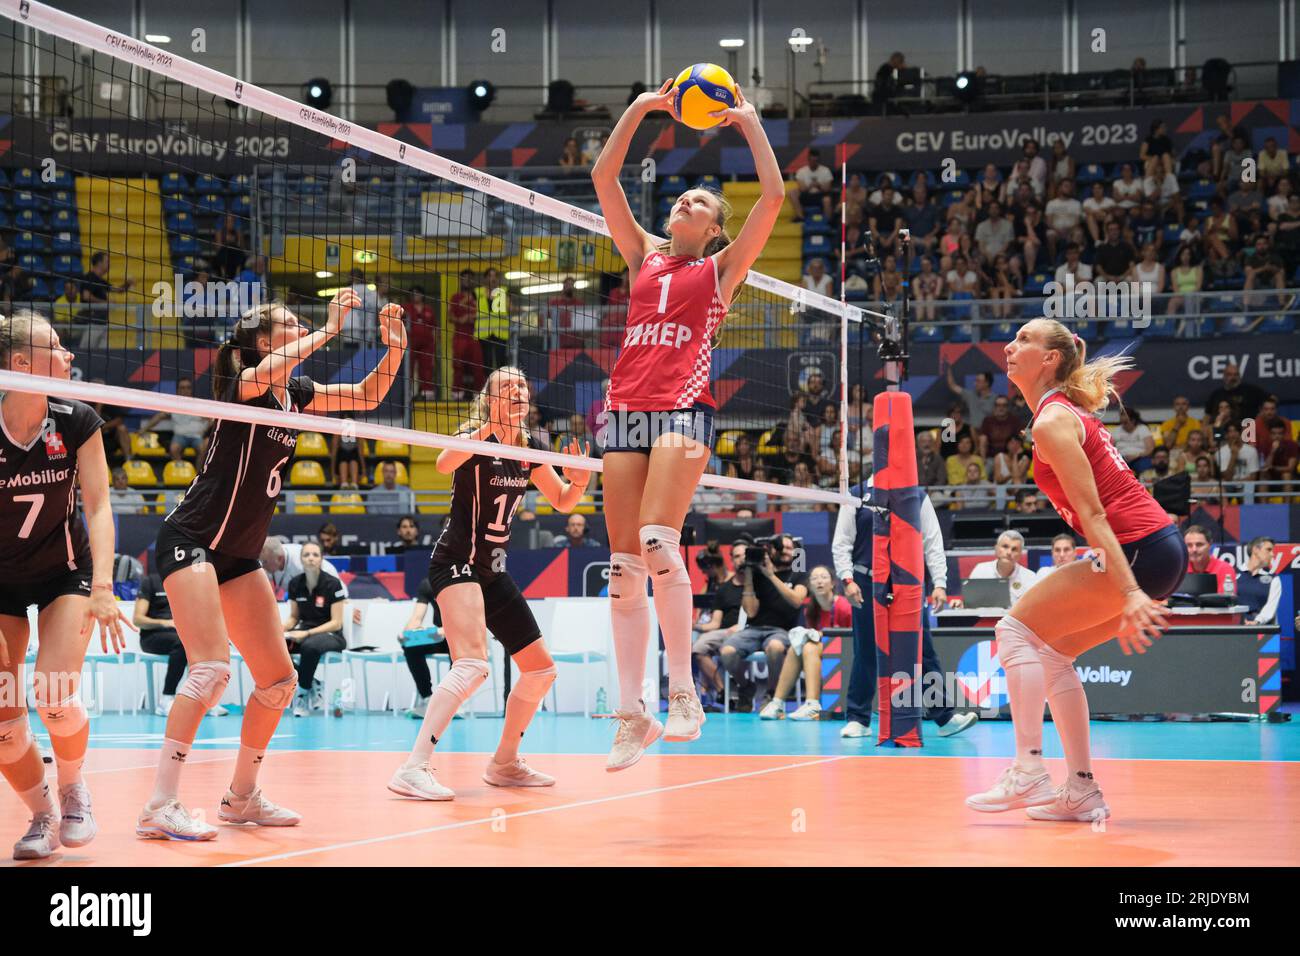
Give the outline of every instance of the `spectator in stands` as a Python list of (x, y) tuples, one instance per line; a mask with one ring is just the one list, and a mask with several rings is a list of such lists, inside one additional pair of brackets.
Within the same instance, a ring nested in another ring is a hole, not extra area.
[[(335, 433), (330, 436), (331, 469), (334, 482), (342, 489), (358, 489), (360, 479), (368, 473), (366, 447), (365, 441), (357, 438), (355, 434), (350, 431), (341, 434)], [(345, 413), (342, 418), (352, 420), (354, 416)]]
[(692, 653), (699, 676), (698, 690), (702, 701), (708, 698), (708, 706), (712, 706), (724, 690), (723, 678), (715, 657), (720, 653), (723, 643), (740, 630), (739, 620), (745, 581), (743, 571), (747, 542), (742, 539), (731, 546), (732, 569), (728, 569), (720, 554), (716, 555), (701, 554), (700, 558), (710, 557), (709, 566), (714, 586), (712, 607), (701, 614), (694, 630)]
[[(976, 200), (976, 192), (973, 188), (964, 192), (959, 202), (951, 204), (948, 208), (946, 216), (949, 227), (954, 220), (959, 221), (963, 227), (962, 234), (968, 235), (972, 234), (979, 217), (979, 210)], [(944, 248), (945, 252), (950, 251)]]
[(1179, 395), (1173, 401), (1173, 416), (1160, 423), (1157, 434), (1163, 446), (1171, 450), (1180, 448), (1186, 444), (1190, 433), (1202, 430), (1202, 421), (1190, 416), (1190, 400), (1185, 396)]
[(1174, 172), (1173, 144), (1167, 133), (1167, 126), (1163, 120), (1158, 119), (1152, 122), (1149, 134), (1142, 144), (1139, 151), (1139, 159), (1148, 175), (1156, 174), (1161, 177)]
[(244, 238), (238, 216), (231, 213), (225, 216), (217, 230), (213, 242), (215, 251), (209, 263), (216, 276), (223, 281), (232, 279), (246, 262), (248, 245)]
[(1212, 554), (1209, 534), (1203, 526), (1191, 524), (1184, 531), (1184, 538), (1189, 556), (1188, 573), (1201, 573), (1214, 574), (1218, 579), (1218, 593), (1232, 593), (1236, 577), (1235, 571), (1231, 564)]
[(801, 285), (806, 289), (829, 298), (834, 296), (834, 284), (832, 278), (825, 272), (825, 262), (820, 258), (812, 258), (807, 265), (805, 273), (801, 280)]
[(1106, 240), (1096, 247), (1093, 265), (1095, 277), (1099, 280), (1113, 282), (1128, 280), (1133, 265), (1137, 259), (1137, 254), (1132, 245), (1122, 237), (1120, 223), (1113, 219), (1106, 226)]
[[(1023, 274), (1031, 274), (1037, 271), (1039, 254), (1047, 243), (1047, 227), (1042, 215), (1042, 209), (1035, 203), (1030, 203), (1020, 215), (1013, 217), (1016, 241), (1014, 248), (1019, 251), (1019, 261), (1023, 266)], [(1013, 257), (1012, 262), (1013, 269), (1017, 268), (1017, 258)]]
[[(187, 450), (192, 451), (196, 460), (202, 461), (206, 447), (206, 436), (209, 424), (206, 418), (175, 413), (157, 412), (140, 426), (139, 435), (153, 430), (170, 434), (168, 445), (169, 455), (173, 461), (182, 461)], [(177, 380), (176, 395), (183, 397), (193, 397), (193, 380), (187, 377)]]
[[(155, 571), (142, 575), (135, 602), (132, 622), (139, 632), (140, 649), (147, 654), (166, 656), (168, 661), (161, 693), (155, 704), (155, 715), (165, 717), (169, 715), (180, 681), (187, 667), (187, 656), (175, 628), (169, 602), (160, 577)], [(211, 716), (228, 716), (228, 711), (218, 703), (209, 709)]]
[(970, 579), (1003, 579), (1009, 581), (1012, 605), (1037, 582), (1036, 575), (1019, 561), (1025, 549), (1024, 538), (1017, 530), (1006, 530), (997, 538), (995, 559), (979, 563), (971, 570)]
[[(1172, 315), (1184, 310), (1190, 315), (1197, 314), (1196, 300), (1189, 297), (1194, 293), (1198, 292), (1203, 288), (1204, 276), (1202, 268), (1194, 259), (1194, 249), (1185, 243), (1180, 245), (1176, 257), (1176, 264), (1169, 274), (1170, 290), (1174, 294), (1170, 296), (1166, 309), (1167, 314)], [(1180, 322), (1179, 334), (1181, 338), (1185, 326), (1189, 324), (1186, 319)]]
[(588, 445), (592, 446), (591, 455), (596, 455), (598, 450), (595, 446), (594, 437), (588, 427), (586, 415), (575, 412), (569, 416), (569, 422), (568, 433), (569, 437), (578, 441), (581, 447)]
[(309, 716), (312, 711), (323, 710), (324, 704), (313, 676), (323, 654), (342, 651), (346, 646), (343, 630), (343, 616), (346, 591), (338, 578), (322, 570), (323, 559), (321, 546), (310, 542), (302, 546), (300, 557), (304, 571), (290, 580), (287, 588), (288, 616), (282, 623), (289, 651), (298, 654), (298, 688), (292, 711), (295, 717)]
[(754, 471), (759, 463), (754, 451), (754, 445), (752, 440), (748, 435), (742, 434), (736, 439), (733, 454), (726, 466), (726, 476), (747, 479), (752, 479)]
[(1235, 362), (1225, 366), (1222, 384), (1211, 392), (1205, 406), (1207, 414), (1212, 414), (1217, 410), (1219, 401), (1228, 401), (1232, 410), (1232, 419), (1239, 422), (1247, 418), (1255, 418), (1263, 402), (1269, 397), (1269, 393), (1253, 383), (1247, 383), (1242, 380), (1239, 368)]
[(1300, 458), (1300, 444), (1290, 438), (1290, 429), (1283, 419), (1275, 418), (1268, 425), (1269, 438), (1268, 451), (1264, 453), (1261, 465), (1260, 480), (1272, 482), (1292, 482), (1268, 490), (1269, 495), (1288, 495), (1296, 488), (1292, 481), (1296, 474), (1297, 459)]
[(904, 54), (900, 52), (894, 52), (887, 61), (877, 69), (872, 90), (872, 101), (882, 116), (887, 114), (889, 101), (897, 95), (899, 84), (899, 74), (906, 66)]
[(1136, 473), (1150, 466), (1150, 456), (1155, 446), (1154, 436), (1148, 426), (1143, 423), (1138, 409), (1121, 404), (1119, 411), (1120, 426), (1112, 431), (1112, 442), (1131, 469)]
[(1150, 466), (1138, 473), (1139, 480), (1149, 486), (1155, 482), (1169, 476), (1170, 472), (1170, 454), (1168, 449), (1163, 446), (1156, 446), (1150, 457)]
[(1188, 432), (1185, 444), (1173, 448), (1172, 469), (1175, 473), (1184, 472), (1191, 476), (1195, 476), (1197, 471), (1197, 460), (1203, 456), (1207, 456), (1209, 452), (1209, 447), (1205, 431), (1203, 426)]
[(337, 556), (343, 553), (340, 549), (340, 536), (337, 526), (332, 522), (326, 522), (318, 528), (316, 542), (325, 556)]
[(987, 163), (984, 168), (981, 177), (974, 182), (975, 202), (976, 207), (981, 209), (985, 208), (991, 203), (996, 202), (1005, 197), (1005, 189), (1006, 185), (996, 163)]
[(897, 268), (896, 258), (893, 254), (885, 256), (880, 270), (873, 279), (873, 296), (878, 302), (891, 303), (898, 301), (901, 295), (903, 284), (903, 277)]
[(536, 438), (543, 446), (550, 448), (552, 439), (549, 431), (546, 426), (539, 406), (531, 403), (526, 425), (528, 433)]
[[(811, 465), (804, 457), (793, 463), (790, 473), (791, 475), (789, 482), (790, 487), (805, 489), (814, 489), (818, 487), (814, 477), (817, 466), (816, 459)], [(778, 510), (789, 512), (807, 512), (824, 510), (822, 505), (816, 502), (801, 498), (792, 498), (782, 503)]]
[(973, 428), (978, 429), (982, 427), (985, 418), (992, 413), (997, 397), (992, 393), (993, 377), (990, 372), (980, 372), (975, 375), (973, 389), (964, 387), (957, 382), (953, 374), (952, 365), (941, 359), (946, 375), (946, 382), (950, 391), (960, 399)]
[(916, 254), (929, 256), (939, 238), (940, 210), (930, 196), (926, 180), (918, 175), (912, 186), (911, 201), (903, 211), (904, 221), (910, 232), (911, 241)]
[(368, 514), (398, 515), (410, 513), (415, 508), (414, 495), (411, 490), (398, 484), (398, 467), (394, 461), (383, 461), (380, 466), (381, 482), (368, 492), (365, 501), (366, 510)]
[(356, 348), (372, 345), (378, 341), (378, 316), (381, 306), (376, 284), (367, 281), (364, 272), (361, 268), (351, 268), (349, 275), (349, 284), (352, 291), (359, 299), (360, 304), (349, 311), (344, 321), (340, 337), (349, 348)]
[(965, 466), (964, 475), (959, 481), (952, 481), (954, 457), (949, 459), (949, 489), (948, 493), (951, 509), (960, 510), (965, 508), (986, 509), (994, 505), (997, 494), (992, 484), (985, 476), (980, 464), (972, 460)]
[[(1292, 274), (1300, 260), (1300, 195), (1288, 192), (1286, 211), (1278, 215), (1273, 235), (1276, 248), (1286, 264), (1288, 274)], [(1290, 180), (1283, 180), (1284, 184)]]
[[(1260, 456), (1254, 447), (1242, 442), (1242, 428), (1235, 422), (1229, 422), (1224, 429), (1224, 440), (1216, 455), (1216, 463), (1223, 482), (1237, 482), (1254, 481), (1258, 479), (1260, 467)], [(1228, 489), (1230, 493), (1241, 493), (1242, 489)]]
[[(972, 449), (976, 447), (977, 434), (970, 424), (964, 420), (965, 408), (963, 402), (956, 402), (949, 407), (949, 416), (941, 423), (940, 438), (940, 454), (945, 460), (957, 452), (960, 439), (964, 437), (969, 438)], [(991, 402), (989, 409), (991, 414)]]
[(555, 541), (555, 546), (569, 548), (585, 548), (602, 547), (601, 543), (589, 534), (586, 516), (580, 513), (571, 513), (566, 520), (565, 534)]
[(936, 302), (944, 297), (945, 291), (942, 277), (934, 271), (932, 260), (928, 255), (920, 259), (920, 271), (912, 280), (913, 303), (917, 321), (933, 321), (936, 317)]
[(975, 452), (975, 446), (972, 436), (968, 434), (963, 434), (957, 439), (955, 452), (945, 459), (945, 463), (948, 485), (955, 485), (963, 484), (967, 479), (968, 465), (974, 464), (978, 467), (981, 479), (987, 475), (984, 458)]
[(1011, 404), (1009, 399), (1003, 396), (995, 396), (992, 412), (985, 416), (978, 430), (978, 452), (985, 459), (1005, 448), (1007, 439), (1022, 432), (1025, 426), (1024, 422), (1011, 413)]
[(1149, 244), (1153, 245), (1158, 253), (1163, 239), (1163, 222), (1156, 210), (1153, 202), (1149, 200), (1144, 200), (1129, 221), (1132, 243), (1136, 249), (1141, 250), (1144, 246)]
[(1052, 259), (1056, 259), (1058, 243), (1067, 241), (1071, 231), (1083, 222), (1083, 206), (1075, 196), (1073, 180), (1064, 180), (1058, 186), (1056, 197), (1046, 204), (1044, 215), (1047, 225), (1049, 255)]
[(408, 514), (399, 519), (396, 526), (397, 542), (387, 550), (392, 553), (403, 553), (410, 550), (420, 549), (428, 546), (422, 540), (418, 519), (412, 514)]
[(1253, 214), (1259, 214), (1263, 215), (1266, 211), (1266, 204), (1257, 182), (1249, 181), (1241, 184), (1239, 188), (1230, 194), (1227, 203), (1227, 210), (1238, 220), (1239, 231), (1246, 232), (1246, 227), (1251, 223)]
[(560, 346), (564, 348), (581, 347), (586, 339), (577, 332), (587, 330), (586, 316), (579, 314), (583, 311), (584, 301), (576, 292), (575, 279), (571, 276), (565, 276), (561, 293), (550, 298), (547, 303), (553, 325), (559, 336)]
[(805, 681), (805, 700), (788, 718), (792, 720), (815, 720), (821, 717), (820, 697), (822, 686), (821, 662), (823, 631), (828, 628), (852, 628), (852, 610), (847, 598), (836, 593), (834, 577), (827, 566), (816, 566), (809, 574), (809, 596), (804, 606), (804, 625), (790, 629), (790, 651), (785, 657), (773, 696), (759, 715), (763, 720), (786, 718), (785, 703), (796, 687), (801, 670)]
[(944, 279), (949, 290), (950, 299), (973, 299), (981, 297), (982, 284), (978, 271), (970, 266), (968, 258), (964, 255), (959, 253), (953, 257), (953, 268)]
[(1270, 394), (1261, 404), (1255, 420), (1255, 438), (1251, 443), (1256, 447), (1262, 457), (1267, 455), (1271, 447), (1272, 440), (1270, 428), (1274, 421), (1281, 425), (1288, 436), (1291, 432), (1291, 422), (1278, 414), (1278, 397)]
[(410, 338), (410, 350), (417, 374), (415, 384), (420, 396), (427, 398), (434, 397), (438, 382), (438, 371), (440, 364), (437, 360), (439, 333), (437, 314), (422, 285), (413, 285), (404, 304), (404, 312), (408, 322)]
[(10, 264), (0, 280), (0, 303), (3, 303), (5, 313), (9, 312), (15, 304), (27, 304), (32, 302), (32, 289), (34, 285), (34, 278), (15, 262)]
[(606, 308), (608, 313), (602, 321), (602, 326), (622, 330), (630, 298), (630, 283), (628, 270), (624, 269), (620, 274), (618, 283), (608, 294), (606, 298)]
[(1063, 532), (1053, 537), (1051, 548), (1051, 563), (1038, 569), (1035, 575), (1037, 581), (1041, 581), (1059, 568), (1073, 563), (1077, 558), (1077, 542), (1071, 534)]
[(1066, 275), (1073, 275), (1076, 286), (1081, 282), (1091, 280), (1093, 275), (1091, 266), (1081, 260), (1081, 252), (1079, 244), (1072, 242), (1065, 247), (1065, 261), (1056, 270), (1054, 276), (1055, 281), (1064, 288), (1066, 284)]
[(1036, 195), (1041, 196), (1045, 194), (1048, 177), (1048, 167), (1046, 161), (1040, 154), (1039, 142), (1029, 137), (1023, 137), (1021, 141), (1022, 151), (1022, 159), (1027, 162), (1029, 176), (1033, 182)]
[(78, 310), (79, 296), (78, 292), (79, 286), (75, 279), (65, 278), (62, 283), (62, 294), (54, 300), (52, 310), (52, 317), (56, 325), (60, 323), (71, 323)]
[[(819, 482), (824, 485), (837, 479), (839, 471), (840, 445), (842, 428), (838, 420), (838, 408), (834, 404), (827, 407), (825, 419), (817, 431), (817, 472)], [(849, 451), (855, 450), (851, 437), (847, 442)]]
[(988, 280), (988, 297), (996, 301), (991, 311), (994, 317), (1006, 319), (1012, 314), (1011, 300), (1020, 296), (1024, 279), (1012, 265), (1012, 261), (1005, 254), (999, 254), (993, 259)]
[(869, 228), (876, 243), (878, 254), (895, 253), (902, 251), (897, 242), (899, 230), (907, 225), (907, 221), (904, 208), (900, 203), (891, 181), (882, 177), (879, 202), (870, 205), (867, 210), (867, 219)]
[(453, 329), (452, 348), (452, 380), (455, 397), (459, 400), (465, 400), (480, 391), (485, 377), (482, 352), (479, 339), (474, 335), (478, 309), (476, 293), (477, 284), (474, 272), (467, 268), (460, 271), (459, 278), (459, 289), (451, 297), (448, 303), (448, 319)]
[(1219, 487), (1218, 480), (1215, 474), (1213, 461), (1209, 454), (1202, 454), (1196, 458), (1191, 489), (1192, 499), (1200, 504), (1213, 505), (1218, 505), (1220, 501), (1218, 494)]
[(475, 291), (478, 313), (474, 333), (482, 350), (483, 364), (490, 372), (507, 364), (509, 349), (510, 323), (510, 300), (509, 289), (503, 283), (500, 271), (494, 267), (490, 267), (484, 272), (484, 284)]
[(1052, 158), (1050, 172), (1050, 181), (1054, 185), (1066, 180), (1074, 180), (1076, 176), (1076, 166), (1073, 158), (1069, 156), (1065, 142), (1059, 138), (1052, 144)]
[(820, 150), (813, 148), (809, 150), (807, 163), (795, 172), (795, 179), (798, 186), (798, 202), (793, 217), (795, 221), (803, 221), (803, 206), (820, 206), (827, 220), (832, 219), (832, 196), (834, 184), (834, 176), (832, 170), (820, 162)]
[[(1285, 267), (1281, 257), (1273, 250), (1267, 236), (1261, 235), (1255, 239), (1253, 252), (1245, 259), (1244, 266), (1245, 277), (1244, 290), (1249, 291), (1255, 289), (1257, 285), (1270, 286), (1279, 291), (1285, 287)], [(1263, 320), (1264, 316), (1260, 315), (1246, 331), (1250, 331)]]
[(1294, 189), (1289, 178), (1284, 177), (1277, 181), (1275, 189), (1265, 202), (1269, 219), (1272, 223), (1276, 223), (1280, 217), (1288, 210), (1290, 196), (1294, 194)]
[(1142, 183), (1144, 200), (1152, 202), (1162, 216), (1173, 215), (1181, 222), (1184, 214), (1184, 208), (1177, 176), (1171, 171), (1160, 172), (1157, 165), (1153, 163), (1148, 169)]
[(1014, 501), (1015, 509), (1019, 514), (1032, 514), (1040, 512), (1042, 509), (1040, 496), (1033, 489), (1022, 489), (1016, 493)]
[(1215, 272), (1230, 272), (1234, 264), (1234, 252), (1239, 240), (1239, 230), (1236, 218), (1226, 212), (1222, 201), (1218, 196), (1210, 199), (1210, 215), (1206, 217), (1202, 225), (1202, 239), (1207, 262)]
[[(279, 537), (270, 536), (265, 540), (260, 556), (260, 563), (277, 595), (296, 577), (304, 573), (304, 565), (301, 559), (303, 544), (283, 542)], [(321, 565), (321, 571), (337, 578), (341, 576), (336, 568), (326, 559)]]
[(926, 429), (918, 433), (916, 437), (918, 483), (921, 487), (929, 488), (946, 485), (946, 467), (944, 461), (935, 449), (935, 439), (930, 430)]
[(1128, 210), (1139, 204), (1143, 198), (1144, 192), (1142, 181), (1136, 178), (1134, 168), (1131, 164), (1124, 164), (1121, 169), (1121, 177), (1112, 184), (1112, 196), (1117, 206), (1122, 209)]
[[(1143, 284), (1144, 293), (1154, 297), (1166, 292), (1166, 272), (1164, 266), (1157, 258), (1157, 251), (1155, 243), (1146, 243), (1142, 248), (1142, 259), (1133, 266), (1133, 276), (1136, 281)], [(1134, 307), (1134, 303), (1130, 303), (1130, 308)]]
[(774, 546), (755, 544), (762, 551), (762, 562), (757, 567), (747, 562), (743, 571), (742, 607), (747, 617), (746, 627), (726, 638), (720, 650), (721, 665), (738, 685), (739, 711), (752, 712), (756, 690), (754, 684), (748, 680), (746, 663), (750, 655), (761, 650), (766, 654), (768, 667), (767, 696), (774, 692), (789, 644), (789, 630), (798, 624), (803, 604), (808, 595), (808, 576), (803, 572), (794, 570), (793, 564), (797, 553), (794, 538), (780, 534)]
[(147, 504), (143, 495), (130, 487), (127, 474), (123, 468), (115, 467), (111, 472), (112, 482), (110, 490), (110, 502), (112, 512), (116, 514), (142, 514), (148, 512)]
[(1104, 183), (1100, 181), (1092, 182), (1090, 196), (1081, 203), (1086, 227), (1094, 243), (1100, 242), (1103, 236), (1105, 223), (1111, 217), (1116, 205), (1116, 201), (1106, 194), (1106, 188)]
[(90, 270), (81, 277), (79, 295), (80, 303), (83, 307), (78, 320), (91, 325), (81, 339), (80, 347), (84, 349), (103, 348), (107, 345), (106, 331), (108, 320), (109, 295), (125, 293), (134, 286), (134, 280), (129, 277), (119, 286), (114, 286), (107, 278), (112, 266), (108, 252), (99, 251), (92, 254), (90, 261)]
[(557, 165), (570, 169), (587, 166), (580, 152), (578, 143), (575, 138), (570, 137), (564, 142), (562, 152), (557, 161)]
[(1246, 137), (1238, 132), (1232, 136), (1230, 148), (1223, 152), (1220, 173), (1220, 193), (1224, 194), (1244, 181), (1242, 165), (1243, 160), (1253, 158), (1253, 151), (1249, 146)]
[(960, 218), (953, 217), (948, 219), (944, 233), (939, 240), (939, 253), (945, 258), (954, 255), (962, 249), (962, 240), (967, 236), (964, 223)]
[[(133, 453), (131, 448), (130, 433), (125, 423), (127, 410), (120, 407), (102, 402), (97, 402), (90, 405), (103, 422), (100, 431), (104, 443), (106, 456), (110, 467), (133, 459)], [(91, 384), (104, 385), (104, 378), (93, 378)]]
[(1003, 216), (1001, 204), (993, 200), (988, 207), (988, 215), (975, 229), (974, 237), (981, 253), (986, 261), (991, 261), (1006, 251), (1011, 245), (1014, 239), (1014, 229), (1011, 222)]
[(814, 428), (821, 424), (825, 419), (825, 411), (826, 407), (833, 404), (827, 396), (822, 373), (816, 366), (809, 367), (804, 384), (802, 393), (805, 399), (802, 409), (808, 426)]
[(1000, 485), (1019, 485), (1028, 483), (1028, 473), (1033, 459), (1025, 450), (1022, 436), (1017, 432), (1008, 436), (1003, 445), (1003, 449), (996, 454), (993, 460), (993, 482)]
[(1278, 148), (1278, 143), (1275, 137), (1270, 136), (1265, 139), (1264, 149), (1260, 154), (1257, 161), (1257, 170), (1264, 187), (1271, 190), (1275, 185), (1280, 187), (1289, 171), (1289, 158), (1287, 152)]

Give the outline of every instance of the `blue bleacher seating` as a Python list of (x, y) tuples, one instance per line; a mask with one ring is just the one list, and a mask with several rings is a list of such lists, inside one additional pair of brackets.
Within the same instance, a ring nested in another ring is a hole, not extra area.
[(12, 180), (12, 185), (18, 189), (30, 189), (35, 188), (41, 185), (39, 174), (30, 167), (22, 167), (16, 171)]
[(1266, 318), (1261, 324), (1258, 329), (1261, 333), (1268, 334), (1290, 333), (1295, 331), (1295, 323), (1292, 315), (1274, 315)]
[(251, 177), (246, 174), (238, 174), (230, 178), (227, 185), (227, 193), (231, 195), (240, 195), (249, 193), (251, 189)]
[(46, 203), (44, 197), (38, 195), (30, 190), (20, 190), (13, 193), (13, 204), (14, 208), (19, 210), (28, 209), (41, 209), (45, 207)]
[(910, 330), (912, 337), (915, 342), (941, 342), (944, 340), (943, 331), (943, 327), (937, 325), (926, 323), (918, 323), (910, 325)]
[(30, 231), (22, 231), (14, 235), (13, 246), (16, 251), (30, 253), (42, 251), (45, 247), (45, 236)]
[(76, 199), (75, 190), (65, 189), (57, 189), (52, 192), (48, 196), (51, 207), (55, 209), (66, 209), (76, 213)]
[(41, 255), (33, 253), (25, 253), (17, 255), (17, 262), (22, 269), (30, 273), (46, 274), (47, 270), (45, 260)]
[(80, 259), (81, 249), (81, 244), (78, 236), (71, 232), (62, 232), (55, 234), (52, 244), (53, 253), (75, 255)]
[(71, 255), (64, 254), (62, 255), (56, 255), (52, 261), (53, 269), (54, 273), (61, 275), (80, 275), (82, 272), (80, 256)]
[(202, 250), (200, 243), (191, 235), (181, 235), (173, 237), (171, 244), (171, 249), (174, 255), (198, 255)]

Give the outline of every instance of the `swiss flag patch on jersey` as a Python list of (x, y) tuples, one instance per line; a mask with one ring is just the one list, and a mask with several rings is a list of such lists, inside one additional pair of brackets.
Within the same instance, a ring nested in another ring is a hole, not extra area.
[(318, 594), (315, 598), (315, 606), (319, 608), (323, 608), (325, 604), (324, 596)]
[(67, 454), (67, 449), (59, 432), (52, 432), (45, 435), (45, 441), (47, 456), (52, 459), (57, 458), (65, 458)]

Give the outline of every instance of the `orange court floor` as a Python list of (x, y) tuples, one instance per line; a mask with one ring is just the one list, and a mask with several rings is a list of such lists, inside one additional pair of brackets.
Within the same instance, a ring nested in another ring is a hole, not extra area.
[[(480, 780), (500, 720), (458, 721), (449, 736), (475, 747), (435, 754), (437, 777), (458, 793), (453, 803), (402, 799), (384, 788), (417, 725), (392, 716), (284, 720), (260, 778), (268, 798), (302, 812), (303, 824), (290, 829), (222, 825), (217, 839), (203, 843), (139, 840), (134, 834), (135, 817), (151, 789), (163, 720), (149, 716), (96, 717), (103, 730), (84, 767), (100, 830), (95, 842), (36, 863), (0, 862), (7, 866), (499, 866), (503, 865), (736, 866), (1080, 865), (1085, 866), (1294, 866), (1300, 863), (1300, 736), (1291, 725), (1093, 724), (1097, 776), (1113, 814), (1103, 825), (1032, 822), (1021, 811), (982, 815), (963, 806), (965, 795), (988, 787), (1008, 763), (1010, 724), (987, 721), (960, 738), (928, 739), (924, 750), (899, 751), (837, 738), (840, 723), (770, 726), (746, 714), (710, 719), (701, 740), (689, 745), (655, 745), (634, 768), (612, 775), (603, 769), (608, 722), (542, 715), (524, 746), (531, 764), (559, 779), (554, 789), (495, 789)], [(181, 802), (213, 819), (233, 767), (239, 718), (208, 719), (182, 779)], [(10, 792), (0, 795), (0, 836), (18, 838), (28, 813)], [(1058, 782), (1065, 768), (1048, 744), (1049, 767)]]

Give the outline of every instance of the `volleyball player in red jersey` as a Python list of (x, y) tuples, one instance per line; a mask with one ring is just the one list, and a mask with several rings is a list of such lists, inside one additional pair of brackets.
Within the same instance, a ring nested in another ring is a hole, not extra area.
[[(992, 812), (1024, 808), (1032, 819), (1087, 822), (1109, 817), (1109, 810), (1094, 779), (1090, 759), (1088, 702), (1073, 662), (1078, 655), (1117, 636), (1124, 653), (1142, 653), (1167, 625), (1162, 602), (1177, 589), (1189, 561), (1181, 533), (1128, 467), (1098, 416), (1114, 393), (1113, 376), (1133, 365), (1128, 356), (1109, 356), (1087, 362), (1084, 342), (1055, 320), (1038, 318), (1025, 324), (1005, 349), (1008, 379), (1020, 389), (1034, 413), (1032, 428), (1035, 480), (1062, 518), (1093, 547), (1096, 558), (1060, 567), (1023, 596), (995, 627), (998, 657), (1006, 675), (1016, 741), (1016, 759), (991, 790), (966, 798), (970, 808)], [(1043, 702), (1050, 702), (1053, 721), (1060, 735), (1068, 772), (1068, 782), (1054, 789), (1042, 760)]]
[[(660, 735), (671, 741), (697, 739), (704, 719), (691, 675), (692, 593), (680, 548), (680, 529), (712, 449), (714, 400), (709, 391), (712, 340), (724, 320), (729, 303), (762, 250), (785, 200), (783, 176), (755, 110), (737, 89), (736, 107), (713, 112), (744, 135), (752, 150), (763, 193), (733, 242), (724, 229), (731, 209), (719, 193), (690, 188), (677, 199), (667, 224), (668, 243), (660, 243), (635, 221), (617, 177), (636, 127), (650, 111), (665, 110), (676, 119), (668, 80), (657, 93), (642, 93), (621, 117), (591, 172), (609, 230), (628, 267), (631, 293), (625, 335), (606, 398), (607, 422), (603, 429), (604, 503), (611, 550), (610, 580), (611, 620), (620, 680), (619, 725), (606, 770), (615, 771), (631, 766)], [(641, 695), (650, 635), (646, 577), (653, 577), (653, 598), (668, 658), (670, 703), (666, 729), (646, 709)]]

